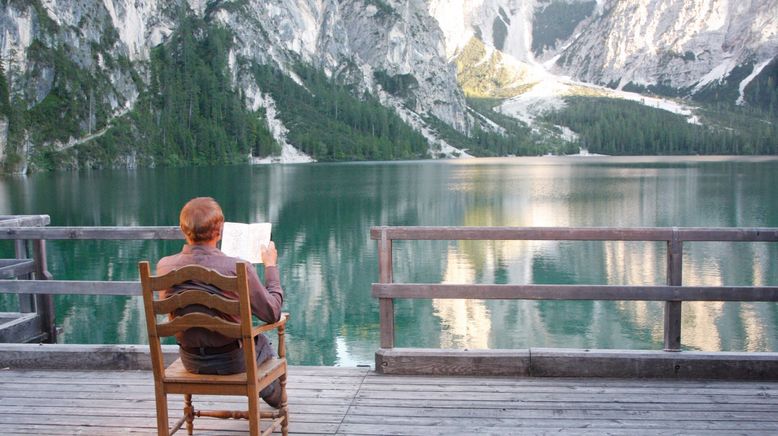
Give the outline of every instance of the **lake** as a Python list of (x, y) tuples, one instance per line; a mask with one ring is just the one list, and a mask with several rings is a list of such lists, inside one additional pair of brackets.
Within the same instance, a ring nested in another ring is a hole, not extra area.
[[(284, 310), (292, 314), (288, 330), (289, 357), (292, 364), (341, 365), (371, 364), (379, 342), (377, 302), (369, 295), (378, 275), (376, 241), (369, 239), (370, 226), (391, 225), (621, 227), (778, 227), (778, 158), (684, 157), (632, 158), (598, 157), (541, 157), (431, 161), (348, 163), (113, 170), (38, 174), (0, 179), (0, 214), (49, 214), (52, 226), (177, 226), (179, 209), (190, 197), (211, 195), (222, 205), (228, 222), (272, 221), (285, 297)], [(397, 347), (505, 348), (556, 347), (662, 349), (663, 302), (397, 300), (396, 307)], [(394, 250), (395, 281), (460, 283), (615, 284), (649, 285), (665, 283), (665, 244), (645, 242), (462, 241), (397, 241)], [(683, 303), (683, 347), (692, 351), (778, 351), (778, 303)], [(47, 244), (49, 268), (56, 279), (107, 280), (137, 280), (137, 260), (156, 260), (181, 249), (182, 241), (52, 241)], [(141, 299), (133, 297), (56, 296), (56, 317), (62, 343), (146, 343)], [(684, 248), (684, 285), (778, 285), (777, 245), (765, 243), (685, 243)], [(0, 294), (0, 310), (16, 311), (16, 296)], [(3, 242), (2, 257), (13, 257), (11, 243)]]

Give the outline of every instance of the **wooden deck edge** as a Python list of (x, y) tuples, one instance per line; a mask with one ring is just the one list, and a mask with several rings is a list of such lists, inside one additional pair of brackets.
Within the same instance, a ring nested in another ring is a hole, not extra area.
[(513, 350), (462, 350), (440, 349), (406, 348), (396, 348), (388, 349), (382, 348), (375, 353), (375, 364), (376, 372), (384, 374), (429, 375), (489, 375), (512, 376), (529, 376), (530, 360), (530, 351), (525, 349)]
[(570, 377), (650, 378), (761, 380), (778, 380), (778, 353), (736, 352), (672, 352), (645, 350), (600, 350), (536, 348), (519, 350), (453, 350), (394, 348), (377, 350), (375, 357), (376, 372), (386, 374), (427, 375), (448, 375)]
[(695, 352), (691, 351), (673, 352), (646, 350), (598, 350), (533, 348), (531, 352), (531, 375), (545, 377), (606, 377), (631, 378), (722, 379), (745, 380), (752, 379), (778, 379), (778, 352)]
[[(513, 350), (462, 350), (407, 348), (378, 349), (375, 355), (376, 372), (384, 374), (505, 376), (530, 377), (580, 377), (714, 379), (746, 380), (751, 379), (778, 380), (778, 353), (738, 352), (671, 352), (644, 350), (598, 350), (537, 348)], [(148, 345), (81, 345), (59, 344), (0, 344), (0, 368), (28, 369), (131, 370), (150, 370)], [(172, 362), (177, 356), (177, 345), (165, 345), (163, 349), (167, 363)]]
[[(151, 365), (148, 345), (106, 345), (44, 344), (0, 344), (0, 368), (23, 369), (67, 369), (90, 370), (151, 370)], [(165, 345), (162, 347), (166, 363), (172, 363), (178, 356), (178, 345)]]

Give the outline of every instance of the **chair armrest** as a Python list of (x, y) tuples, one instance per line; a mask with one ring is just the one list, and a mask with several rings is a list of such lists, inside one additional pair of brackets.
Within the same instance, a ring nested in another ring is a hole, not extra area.
[(285, 325), (289, 317), (289, 313), (282, 313), (280, 320), (276, 322), (252, 327), (252, 337), (265, 332), (276, 329)]

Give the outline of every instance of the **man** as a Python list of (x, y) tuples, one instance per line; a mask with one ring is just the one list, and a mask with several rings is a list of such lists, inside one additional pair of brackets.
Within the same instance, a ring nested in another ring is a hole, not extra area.
[[(214, 199), (209, 197), (198, 197), (187, 202), (180, 212), (180, 227), (186, 238), (186, 244), (180, 253), (162, 258), (157, 265), (157, 274), (161, 275), (190, 264), (201, 265), (225, 275), (236, 275), (236, 263), (239, 259), (227, 256), (216, 247), (221, 238), (224, 219), (222, 209)], [(245, 362), (240, 342), (209, 330), (194, 328), (177, 335), (181, 360), (188, 372), (204, 374), (233, 374), (245, 371)], [(259, 247), (265, 270), (265, 286), (261, 284), (255, 268), (248, 268), (249, 295), (252, 314), (263, 321), (271, 323), (280, 319), (283, 296), (277, 265), (277, 252), (272, 240), (267, 247)], [(279, 408), (281, 400), (281, 390), (277, 379), (273, 384), (262, 390), (260, 395), (271, 407)], [(258, 335), (256, 344), (257, 362), (261, 363), (275, 355), (268, 339), (263, 335)], [(205, 283), (190, 283), (187, 288), (197, 287), (228, 298), (238, 299), (236, 294), (224, 292)], [(174, 288), (164, 294), (171, 295), (179, 291)], [(201, 311), (210, 312), (203, 307)]]

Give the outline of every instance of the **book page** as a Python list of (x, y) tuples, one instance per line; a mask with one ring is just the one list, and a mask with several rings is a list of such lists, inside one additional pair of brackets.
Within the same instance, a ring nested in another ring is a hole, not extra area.
[(267, 247), (271, 239), (271, 223), (253, 223), (249, 225), (249, 250), (252, 250), (253, 258), (252, 263), (262, 263), (260, 247), (264, 246)]
[(225, 222), (223, 228), (221, 246), (221, 251), (227, 255), (232, 257), (236, 257), (254, 263), (262, 263), (260, 251), (260, 246), (269, 244), (271, 232), (271, 223), (258, 223), (250, 224)]

